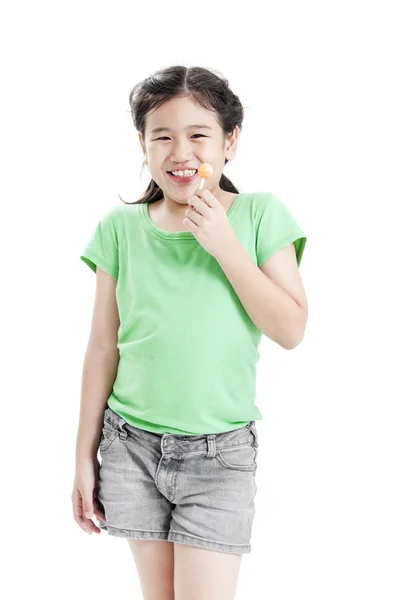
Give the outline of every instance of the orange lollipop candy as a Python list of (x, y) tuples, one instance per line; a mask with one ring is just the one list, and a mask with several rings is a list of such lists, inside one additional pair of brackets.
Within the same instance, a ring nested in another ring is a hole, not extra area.
[(211, 165), (207, 163), (202, 163), (199, 168), (198, 170), (198, 174), (202, 179), (200, 184), (199, 189), (203, 189), (204, 180), (210, 177), (213, 173), (213, 169)]

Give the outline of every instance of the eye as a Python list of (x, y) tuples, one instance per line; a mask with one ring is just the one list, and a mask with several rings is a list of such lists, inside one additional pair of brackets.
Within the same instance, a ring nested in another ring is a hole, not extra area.
[[(162, 137), (156, 138), (155, 141), (160, 140), (169, 139), (168, 137), (164, 136)], [(208, 137), (201, 134), (194, 134), (190, 137), (198, 136), (203, 137)]]

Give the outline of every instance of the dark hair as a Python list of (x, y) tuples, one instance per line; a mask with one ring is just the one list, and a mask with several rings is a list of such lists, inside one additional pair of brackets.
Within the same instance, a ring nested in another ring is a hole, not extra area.
[[(231, 133), (237, 125), (241, 131), (244, 113), (242, 105), (238, 97), (230, 90), (228, 80), (216, 73), (201, 67), (187, 67), (178, 65), (159, 70), (134, 86), (129, 95), (129, 101), (134, 125), (144, 139), (146, 123), (146, 116), (149, 111), (154, 110), (167, 101), (175, 97), (190, 97), (205, 109), (213, 111), (225, 136)], [(163, 191), (152, 178), (151, 181), (142, 196), (136, 201), (132, 203), (126, 202), (119, 196), (124, 204), (152, 203), (163, 198)], [(240, 193), (234, 185), (223, 173), (219, 183), (222, 190), (229, 192)], [(225, 158), (225, 164), (229, 161)]]

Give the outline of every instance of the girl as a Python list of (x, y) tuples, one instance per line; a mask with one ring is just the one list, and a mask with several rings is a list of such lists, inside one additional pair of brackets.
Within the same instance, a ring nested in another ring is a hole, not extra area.
[[(235, 158), (244, 109), (224, 78), (204, 68), (175, 66), (158, 71), (134, 87), (129, 98), (134, 124), (152, 180), (139, 201), (114, 207), (102, 217), (80, 258), (96, 273), (96, 293), (91, 330), (83, 368), (81, 406), (76, 451), (76, 471), (72, 495), (74, 518), (84, 531), (100, 533), (100, 529), (127, 540), (135, 560), (145, 599), (233, 599), (242, 555), (251, 551), (250, 540), (255, 507), (258, 438), (255, 421), (262, 418), (255, 401), (255, 383), (259, 344), (262, 333), (288, 350), (302, 341), (307, 320), (307, 300), (298, 269), (307, 239), (285, 205), (274, 194), (265, 192), (241, 193), (222, 172), (226, 163)], [(200, 190), (197, 170), (203, 162), (211, 164), (213, 173)], [(90, 518), (95, 515), (100, 528)]]

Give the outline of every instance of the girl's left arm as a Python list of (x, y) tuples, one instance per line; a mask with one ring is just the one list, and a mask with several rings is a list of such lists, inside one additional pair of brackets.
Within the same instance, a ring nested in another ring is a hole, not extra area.
[(281, 249), (258, 267), (237, 239), (237, 243), (221, 256), (218, 261), (249, 316), (260, 331), (285, 349), (293, 349), (302, 341), (308, 317), (308, 305), (305, 292), (299, 272), (294, 245), (293, 243)]

